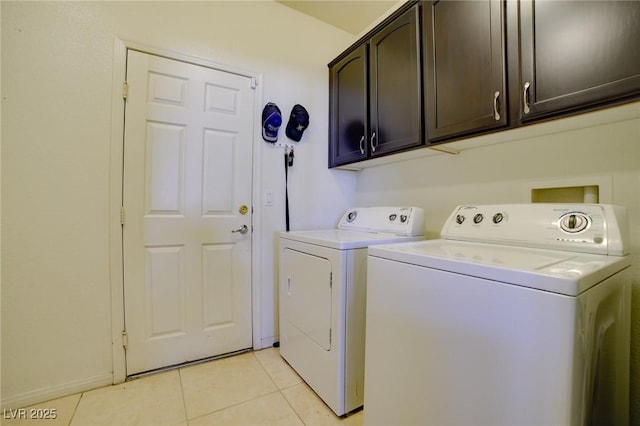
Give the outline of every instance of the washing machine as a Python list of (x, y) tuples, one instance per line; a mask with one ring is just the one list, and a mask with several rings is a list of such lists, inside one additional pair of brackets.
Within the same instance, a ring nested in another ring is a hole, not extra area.
[(524, 204), (520, 205), (467, 205), (456, 207), (444, 225), (440, 239), (370, 247), (368, 260), (367, 321), (364, 416), (364, 425), (529, 425), (533, 426), (602, 425), (629, 425), (630, 306), (631, 282), (626, 213), (622, 207), (593, 204)]
[(424, 215), (422, 208), (410, 207), (365, 207), (346, 210), (336, 229), (311, 231), (281, 232), (279, 238), (279, 274), (280, 354), (302, 378), (339, 417), (363, 405), (364, 377), (365, 303), (367, 279), (367, 248), (371, 245), (423, 239)]

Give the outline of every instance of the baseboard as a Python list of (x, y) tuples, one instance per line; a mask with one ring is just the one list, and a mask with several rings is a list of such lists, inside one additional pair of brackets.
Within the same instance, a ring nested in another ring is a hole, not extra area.
[(275, 342), (278, 341), (276, 337), (272, 336), (273, 337), (265, 338), (261, 339), (259, 343), (260, 347), (254, 348), (254, 349), (258, 350), (267, 348), (272, 347)]
[(67, 383), (61, 385), (43, 388), (27, 392), (6, 398), (3, 397), (1, 404), (1, 409), (14, 409), (21, 408), (78, 393), (113, 384), (113, 375), (110, 373), (91, 377), (76, 381)]

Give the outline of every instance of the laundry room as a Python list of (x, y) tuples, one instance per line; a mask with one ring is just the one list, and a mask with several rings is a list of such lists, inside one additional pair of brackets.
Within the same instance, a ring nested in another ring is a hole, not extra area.
[[(446, 143), (405, 151), (376, 159), (329, 168), (328, 153), (331, 125), (329, 64), (406, 2), (391, 1), (363, 28), (350, 32), (276, 1), (67, 2), (4, 1), (0, 2), (1, 36), (2, 147), (1, 156), (1, 384), (2, 408), (15, 409), (126, 380), (125, 289), (127, 277), (149, 268), (142, 258), (130, 259), (125, 234), (135, 215), (122, 202), (139, 190), (128, 186), (128, 171), (145, 176), (144, 154), (139, 164), (131, 162), (122, 137), (128, 132), (123, 91), (135, 97), (136, 85), (124, 90), (128, 53), (134, 51), (187, 64), (222, 69), (230, 75), (246, 77), (251, 97), (250, 165), (244, 168), (250, 193), (248, 201), (231, 206), (235, 221), (228, 224), (231, 241), (251, 240), (249, 309), (249, 347), (257, 351), (279, 343), (279, 233), (288, 227), (293, 231), (335, 228), (347, 209), (362, 206), (413, 206), (424, 211), (424, 233), (427, 239), (437, 239), (448, 216), (457, 205), (528, 203), (556, 196), (563, 189), (582, 191), (585, 200), (625, 207), (628, 216), (632, 286), (631, 319), (630, 424), (640, 424), (640, 104), (639, 97), (569, 116)], [(264, 141), (261, 112), (269, 101), (281, 110), (282, 121), (276, 142)], [(285, 129), (296, 104), (308, 111), (309, 122), (298, 142), (287, 136)], [(174, 245), (163, 244), (158, 259), (166, 259)], [(558, 197), (558, 201), (575, 201), (574, 191)], [(249, 224), (250, 233), (230, 232)], [(289, 168), (283, 157), (293, 149)], [(176, 215), (163, 207), (162, 215)]]

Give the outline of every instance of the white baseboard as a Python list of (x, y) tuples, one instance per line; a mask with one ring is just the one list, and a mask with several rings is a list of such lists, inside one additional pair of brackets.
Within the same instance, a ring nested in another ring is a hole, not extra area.
[(264, 338), (259, 341), (259, 347), (253, 348), (256, 350), (264, 349), (267, 348), (272, 347), (275, 342), (279, 340), (277, 338), (273, 336), (268, 338)]
[(1, 409), (12, 409), (23, 408), (32, 405), (71, 395), (104, 386), (113, 385), (113, 375), (110, 373), (91, 377), (55, 386), (38, 389), (20, 394), (8, 397), (3, 396), (1, 403)]

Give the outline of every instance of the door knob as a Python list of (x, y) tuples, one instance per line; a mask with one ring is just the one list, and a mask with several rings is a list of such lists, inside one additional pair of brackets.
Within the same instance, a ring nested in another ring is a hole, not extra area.
[(248, 231), (248, 227), (247, 225), (243, 225), (238, 228), (230, 232), (235, 233), (246, 234)]

